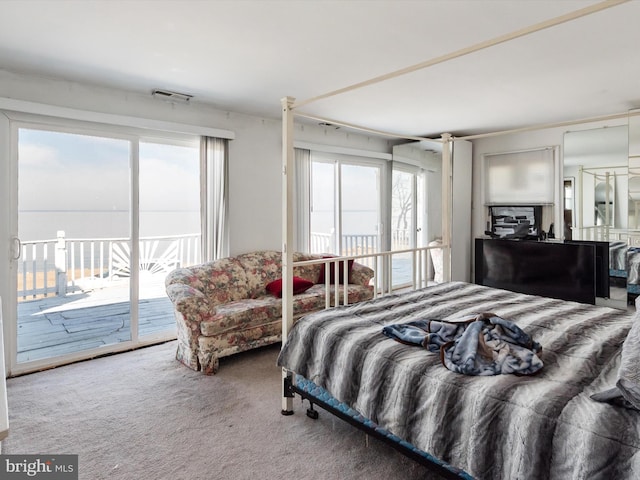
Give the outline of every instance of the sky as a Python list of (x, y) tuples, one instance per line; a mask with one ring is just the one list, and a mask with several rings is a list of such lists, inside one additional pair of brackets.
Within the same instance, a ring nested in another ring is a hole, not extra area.
[[(130, 211), (130, 144), (128, 140), (38, 130), (20, 129), (19, 138), (19, 210), (75, 210)], [(199, 148), (150, 143), (140, 143), (140, 210), (184, 210), (199, 209)]]

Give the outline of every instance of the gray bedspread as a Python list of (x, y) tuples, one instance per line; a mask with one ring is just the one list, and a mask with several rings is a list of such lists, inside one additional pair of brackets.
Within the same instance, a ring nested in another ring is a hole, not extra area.
[[(322, 311), (306, 316), (294, 325), (278, 359), (278, 364), (307, 378), (330, 392), (335, 397), (401, 438), (480, 479), (640, 479), (640, 411), (594, 401), (589, 396), (615, 386), (618, 376), (621, 348), (634, 319), (633, 314), (614, 309), (521, 294), (460, 282), (452, 282), (404, 294), (383, 297), (351, 306)], [(384, 325), (428, 318), (445, 320), (488, 311), (513, 321), (542, 345), (543, 369), (533, 376), (504, 375), (477, 377), (454, 373), (443, 366), (437, 354), (394, 341), (381, 333)]]

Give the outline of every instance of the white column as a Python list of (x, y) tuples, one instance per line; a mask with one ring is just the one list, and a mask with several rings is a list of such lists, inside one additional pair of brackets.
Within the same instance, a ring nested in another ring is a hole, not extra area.
[(443, 145), (442, 154), (442, 240), (443, 246), (442, 250), (443, 256), (443, 281), (447, 282), (451, 280), (451, 227), (452, 205), (452, 167), (451, 144), (451, 135), (445, 132), (442, 136), (442, 143)]
[[(292, 268), (293, 258), (293, 203), (292, 198), (293, 194), (294, 162), (293, 133), (293, 119), (292, 106), (295, 98), (286, 97), (281, 100), (282, 108), (282, 146), (283, 150), (282, 163), (282, 277), (282, 343), (283, 347), (293, 323), (293, 272)], [(284, 378), (288, 372), (282, 369), (283, 381), (282, 412), (291, 412), (293, 408), (293, 398), (284, 396)]]

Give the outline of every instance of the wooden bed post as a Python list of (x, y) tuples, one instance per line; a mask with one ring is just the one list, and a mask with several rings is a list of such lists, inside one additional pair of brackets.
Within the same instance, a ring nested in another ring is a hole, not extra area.
[[(282, 108), (282, 146), (283, 150), (282, 165), (282, 277), (282, 344), (284, 345), (293, 322), (293, 272), (292, 268), (293, 258), (293, 203), (292, 199), (293, 191), (294, 164), (293, 131), (293, 104), (295, 99), (291, 97), (286, 97), (281, 100)], [(288, 373), (283, 367), (282, 374), (282, 414), (293, 414), (293, 398), (289, 396), (285, 381)]]
[(451, 146), (452, 138), (450, 134), (446, 133), (441, 135), (443, 148), (442, 149), (442, 228), (443, 280), (445, 282), (451, 281), (451, 229), (452, 207), (452, 155)]

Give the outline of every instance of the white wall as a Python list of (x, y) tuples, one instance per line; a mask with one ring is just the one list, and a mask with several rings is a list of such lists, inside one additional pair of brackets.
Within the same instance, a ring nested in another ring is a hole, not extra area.
[[(199, 104), (196, 97), (191, 104), (172, 104), (155, 99), (151, 96), (65, 81), (16, 74), (0, 70), (0, 97), (64, 107), (93, 112), (121, 115), (229, 130), (235, 132), (235, 139), (230, 141), (229, 156), (230, 161), (229, 176), (230, 197), (229, 204), (230, 255), (258, 249), (281, 249), (281, 160), (282, 156), (281, 119), (268, 119), (215, 109), (211, 105)], [(319, 144), (325, 144), (391, 154), (391, 145), (385, 140), (355, 133), (312, 125), (296, 125), (294, 139)], [(8, 162), (8, 146), (3, 140), (8, 134), (6, 125), (0, 124), (0, 142), (4, 148), (0, 152), (0, 161), (4, 167)], [(273, 99), (275, 113), (280, 111), (280, 99)], [(8, 211), (5, 207), (0, 212), (0, 220), (5, 220)], [(2, 198), (4, 206), (7, 199)]]

